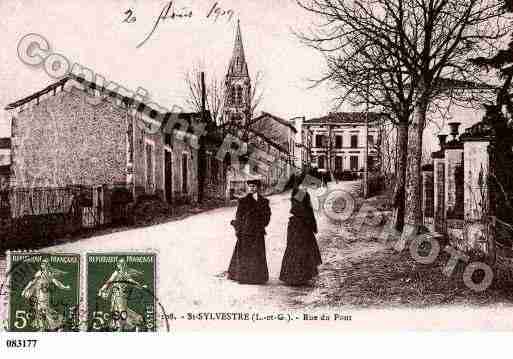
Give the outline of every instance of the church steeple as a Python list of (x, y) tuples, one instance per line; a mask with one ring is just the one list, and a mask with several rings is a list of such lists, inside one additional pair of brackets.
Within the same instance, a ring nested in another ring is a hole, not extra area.
[(240, 20), (238, 20), (237, 23), (236, 33), (234, 46), (232, 58), (229, 65), (228, 72), (228, 76), (241, 77), (245, 77), (249, 76), (247, 65), (245, 58), (244, 50), (240, 26)]
[(245, 57), (240, 25), (238, 20), (236, 30), (234, 47), (232, 57), (229, 64), (225, 82), (226, 87), (225, 100), (225, 104), (223, 114), (223, 121), (244, 125), (251, 119), (251, 82)]

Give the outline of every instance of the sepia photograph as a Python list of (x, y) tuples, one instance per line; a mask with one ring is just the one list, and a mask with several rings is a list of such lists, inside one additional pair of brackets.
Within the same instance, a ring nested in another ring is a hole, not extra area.
[(123, 333), (124, 339), (184, 333), (351, 333), (357, 331), (513, 331), (513, 3), (509, 0), (156, 0), (0, 0), (0, 100), (0, 330), (8, 353), (22, 347), (37, 350), (37, 342), (77, 332), (91, 340), (107, 340), (105, 333)]

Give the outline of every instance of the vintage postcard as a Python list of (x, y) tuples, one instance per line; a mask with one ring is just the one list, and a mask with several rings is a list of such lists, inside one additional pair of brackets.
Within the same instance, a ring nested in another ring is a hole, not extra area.
[(513, 331), (513, 42), (513, 5), (503, 0), (172, 0), (0, 0), (0, 8), (0, 280), (0, 319), (6, 332), (80, 332), (77, 336), (103, 338), (107, 336), (149, 338), (140, 332), (156, 332), (155, 337), (195, 331), (203, 333), (330, 333), (379, 330), (434, 331), (438, 330)]

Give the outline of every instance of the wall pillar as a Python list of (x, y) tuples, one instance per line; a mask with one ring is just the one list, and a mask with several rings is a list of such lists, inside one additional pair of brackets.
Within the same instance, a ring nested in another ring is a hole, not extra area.
[(463, 194), (463, 159), (464, 155), (463, 150), (463, 144), (455, 140), (448, 144), (445, 150), (445, 214), (446, 230), (450, 241), (458, 248), (464, 249), (464, 237)]
[(481, 138), (469, 138), (464, 143), (464, 180), (465, 184), (464, 189), (464, 231), (465, 243), (468, 250), (482, 246), (486, 240), (486, 218), (490, 203), (487, 181), (490, 165), (490, 157), (487, 149), (490, 143), (489, 139)]
[(430, 232), (434, 232), (434, 176), (433, 165), (425, 165), (422, 169), (422, 189), (423, 193), (422, 198), (422, 202), (423, 222)]
[(442, 234), (446, 234), (445, 209), (445, 160), (443, 151), (442, 151), (436, 155), (438, 156), (433, 158), (434, 168), (434, 228), (435, 232)]

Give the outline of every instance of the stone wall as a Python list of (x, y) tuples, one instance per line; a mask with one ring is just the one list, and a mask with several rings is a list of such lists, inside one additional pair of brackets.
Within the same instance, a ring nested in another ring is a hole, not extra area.
[(104, 101), (94, 106), (87, 103), (83, 92), (74, 89), (70, 92), (64, 91), (43, 99), (37, 104), (20, 112), (12, 112), (12, 147), (13, 185), (21, 187), (53, 187), (73, 184), (96, 185), (126, 181), (127, 111), (117, 107), (109, 101)]
[(441, 143), (442, 150), (433, 153), (433, 198), (429, 195), (430, 177), (430, 171), (423, 170), (423, 212), (425, 224), (428, 224), (431, 209), (428, 202), (432, 201), (434, 213), (434, 228), (427, 226), (429, 230), (443, 234), (454, 247), (466, 252), (481, 247), (485, 248), (487, 244), (487, 236), (491, 234), (487, 219), (490, 214), (490, 195), (487, 181), (490, 170), (490, 155), (488, 151), (489, 139), (466, 134), (461, 140), (454, 140), (447, 144)]

